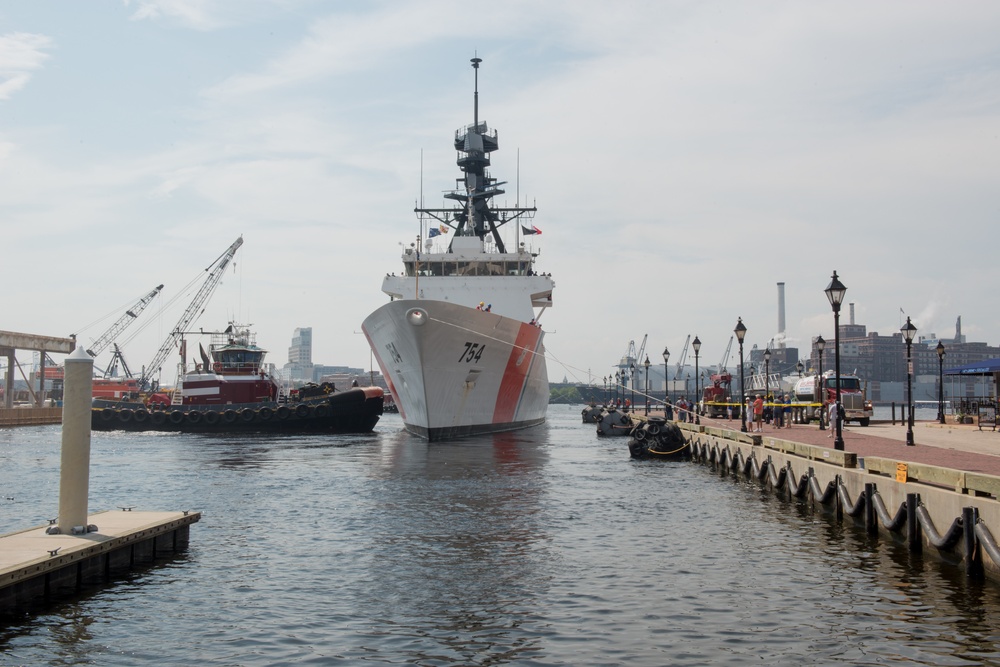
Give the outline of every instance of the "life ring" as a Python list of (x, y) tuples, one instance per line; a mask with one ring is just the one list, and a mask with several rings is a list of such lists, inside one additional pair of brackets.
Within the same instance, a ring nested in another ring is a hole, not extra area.
[(213, 371), (218, 374), (221, 374), (222, 370), (222, 364), (219, 362), (215, 362), (213, 365)]
[(190, 411), (186, 413), (186, 418), (189, 423), (195, 424), (199, 423), (202, 419), (202, 413), (199, 411)]
[(256, 417), (256, 413), (251, 408), (246, 408), (240, 411), (240, 417), (243, 422), (248, 423), (252, 422)]
[(154, 424), (159, 425), (164, 423), (166, 419), (166, 413), (161, 411), (155, 411), (150, 414), (150, 421)]
[(310, 413), (310, 406), (303, 404), (299, 404), (295, 409), (295, 413), (297, 418), (303, 419), (308, 417)]
[(258, 410), (258, 414), (259, 418), (263, 421), (268, 421), (272, 417), (273, 411), (267, 407), (263, 407)]
[(277, 408), (275, 412), (276, 417), (280, 420), (285, 421), (290, 415), (290, 409), (286, 406), (282, 405)]
[(169, 415), (169, 419), (171, 423), (176, 424), (181, 424), (184, 420), (184, 413), (179, 410), (173, 410)]
[(232, 409), (228, 409), (223, 412), (222, 417), (223, 421), (227, 423), (232, 423), (236, 421), (237, 417), (237, 413)]
[(314, 411), (314, 416), (317, 418), (323, 418), (327, 416), (330, 411), (330, 405), (326, 403), (322, 403), (315, 406)]
[(216, 424), (219, 420), (219, 413), (215, 411), (205, 411), (203, 416), (205, 423), (211, 425)]
[(142, 408), (140, 408), (135, 410), (133, 414), (133, 418), (136, 422), (141, 423), (146, 421), (149, 416), (149, 412)]
[(101, 419), (106, 422), (111, 421), (116, 416), (114, 410), (109, 408), (101, 410)]
[(126, 408), (119, 410), (118, 419), (123, 423), (127, 423), (131, 421), (133, 416), (133, 410)]

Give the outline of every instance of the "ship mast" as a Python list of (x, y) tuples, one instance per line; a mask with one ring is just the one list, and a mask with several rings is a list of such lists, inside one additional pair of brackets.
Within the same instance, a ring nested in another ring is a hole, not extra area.
[(443, 197), (459, 202), (459, 206), (448, 209), (436, 209), (416, 208), (415, 213), (425, 214), (456, 230), (453, 237), (474, 235), (482, 239), (490, 235), (500, 253), (507, 252), (498, 229), (505, 224), (522, 218), (531, 219), (537, 209), (532, 207), (497, 208), (490, 205), (490, 201), (494, 196), (506, 193), (499, 187), (505, 183), (490, 176), (488, 171), (491, 153), (499, 149), (497, 131), (489, 129), (485, 122), (479, 122), (478, 71), (482, 59), (475, 57), (470, 60), (474, 69), (474, 124), (456, 130), (454, 145), (459, 154), (457, 164), (465, 176), (456, 180), (457, 189), (447, 193)]

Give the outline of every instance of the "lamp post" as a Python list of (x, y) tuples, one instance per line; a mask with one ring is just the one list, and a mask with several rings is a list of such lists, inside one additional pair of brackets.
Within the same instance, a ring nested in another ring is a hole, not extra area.
[(633, 413), (635, 410), (634, 403), (635, 383), (636, 367), (633, 362), (630, 366), (630, 370), (632, 386), (630, 403), (632, 407)]
[(763, 355), (765, 363), (765, 402), (769, 401), (769, 363), (771, 356), (771, 351), (769, 347), (767, 347), (764, 352)]
[(938, 420), (940, 424), (945, 424), (943, 388), (943, 361), (945, 354), (945, 347), (940, 339), (936, 347), (936, 351), (939, 357), (939, 373)]
[(819, 419), (819, 430), (825, 430), (824, 420), (825, 416), (826, 400), (826, 390), (823, 375), (822, 359), (825, 346), (825, 341), (822, 336), (818, 336), (815, 342), (818, 354), (818, 376), (815, 385), (814, 396), (814, 400), (819, 400), (821, 404)]
[(839, 336), (839, 313), (847, 288), (840, 282), (836, 271), (834, 271), (829, 284), (825, 291), (833, 311), (835, 323), (835, 351), (836, 405), (836, 433), (834, 445), (835, 450), (844, 450), (844, 443), (842, 434), (843, 412), (841, 401), (841, 390)]
[(743, 344), (747, 329), (743, 323), (741, 318), (738, 318), (738, 322), (734, 330), (736, 336), (739, 344), (740, 370), (740, 398), (741, 432), (747, 433), (745, 402), (744, 362), (743, 351)]
[(670, 354), (668, 349), (666, 346), (662, 354), (664, 362), (664, 388), (665, 393), (664, 398), (664, 417), (666, 417), (666, 407), (669, 401), (669, 391), (668, 368), (668, 362)]
[(801, 378), (804, 370), (804, 366), (802, 362), (798, 361), (796, 365), (796, 369), (799, 377)]
[(603, 399), (604, 405), (607, 405), (608, 399), (607, 375), (602, 378), (604, 383), (604, 388)]
[(645, 371), (645, 415), (648, 416), (649, 414), (649, 368), (651, 364), (647, 355), (643, 363)]
[(912, 380), (913, 370), (911, 354), (912, 341), (917, 329), (912, 323), (908, 315), (906, 323), (901, 329), (905, 339), (906, 344), (907, 362), (907, 389), (908, 413), (906, 440), (906, 445), (911, 446), (915, 445), (913, 431), (913, 427), (914, 417), (913, 412), (914, 406), (912, 392)]
[(621, 374), (620, 370), (615, 372), (615, 386), (614, 405), (616, 408), (619, 400), (619, 388), (621, 380)]
[(699, 407), (700, 399), (700, 393), (698, 373), (699, 355), (701, 344), (697, 334), (691, 344), (695, 354), (695, 376), (696, 386), (694, 406), (695, 414), (695, 418), (694, 422), (696, 425), (700, 424), (700, 411)]

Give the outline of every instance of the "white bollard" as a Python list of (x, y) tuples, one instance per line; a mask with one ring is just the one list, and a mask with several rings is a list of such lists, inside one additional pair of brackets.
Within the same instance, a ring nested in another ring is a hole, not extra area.
[(58, 522), (59, 533), (72, 534), (75, 528), (88, 525), (88, 507), (91, 434), (91, 414), (93, 375), (93, 359), (82, 347), (78, 347), (65, 360), (62, 432), (61, 468)]

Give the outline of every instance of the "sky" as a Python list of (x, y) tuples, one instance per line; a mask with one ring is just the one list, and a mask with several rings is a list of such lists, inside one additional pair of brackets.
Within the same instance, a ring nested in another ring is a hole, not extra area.
[(460, 177), (452, 144), (455, 129), (472, 122), (473, 56), (479, 56), (480, 117), (500, 134), (490, 173), (507, 182), (508, 197), (537, 205), (536, 268), (555, 279), (554, 306), (543, 315), (550, 381), (602, 381), (634, 340), (657, 365), (666, 346), (676, 362), (687, 336), (699, 336), (703, 366), (720, 362), (739, 317), (747, 325), (746, 349), (778, 338), (777, 282), (785, 282), (787, 345), (808, 349), (812, 337), (833, 338), (833, 314), (823, 291), (836, 269), (860, 325), (889, 336), (910, 316), (922, 336), (953, 337), (959, 315), (967, 340), (1000, 344), (1000, 265), (1000, 2), (809, 2), (514, 0), (489, 6), (444, 0), (367, 2), (307, 0), (53, 0), (0, 3), (0, 210), (3, 238), (0, 330), (55, 336), (74, 334), (87, 346), (153, 287), (164, 283), (163, 293), (118, 340), (133, 371), (151, 360), (201, 286), (207, 269), (240, 235), (245, 243), (194, 328), (221, 329), (231, 320), (252, 324), (272, 363), (284, 365), (295, 327), (313, 327), (314, 363), (370, 368), (371, 356), (360, 323), (388, 298), (380, 291), (384, 274), (401, 270), (399, 243), (411, 243), (419, 230), (413, 208), (422, 195), (429, 206)]

